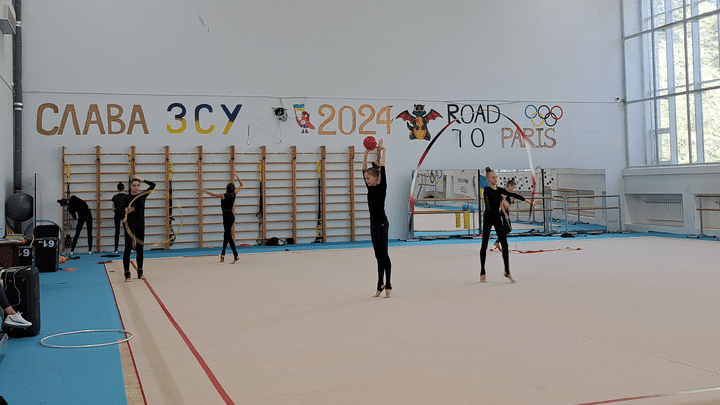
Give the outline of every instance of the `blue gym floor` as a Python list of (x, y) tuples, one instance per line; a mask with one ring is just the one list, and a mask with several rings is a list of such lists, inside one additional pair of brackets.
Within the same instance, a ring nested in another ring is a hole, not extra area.
[[(88, 348), (49, 348), (40, 344), (41, 339), (51, 335), (73, 331), (107, 329), (123, 329), (107, 274), (101, 261), (122, 259), (118, 257), (105, 257), (97, 253), (93, 255), (80, 254), (79, 259), (67, 261), (58, 272), (40, 274), (41, 330), (36, 337), (10, 338), (0, 361), (0, 395), (11, 405), (51, 404), (56, 405), (99, 404), (127, 404), (119, 348), (116, 344), (107, 346)], [(363, 248), (371, 246), (369, 241), (357, 242), (289, 245), (285, 246), (257, 246), (241, 248), (240, 253), (255, 253), (268, 251)], [(124, 337), (116, 332), (86, 333), (59, 337), (47, 342), (58, 345), (87, 345), (111, 342)], [(147, 258), (160, 257), (217, 255), (218, 248), (151, 251), (145, 254)], [(391, 246), (427, 244), (441, 244), (480, 243), (480, 239), (467, 239), (451, 238), (407, 242), (394, 240), (390, 242)], [(579, 233), (575, 237), (598, 238), (625, 238), (649, 235), (644, 233), (605, 233), (597, 234)], [(561, 239), (560, 234), (549, 236), (517, 236), (510, 242)], [(687, 235), (669, 235), (652, 233), (652, 235), (685, 238)]]

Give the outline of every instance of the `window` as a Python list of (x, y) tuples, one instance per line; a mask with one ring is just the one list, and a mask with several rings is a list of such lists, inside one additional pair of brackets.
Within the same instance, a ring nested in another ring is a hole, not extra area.
[(623, 35), (625, 62), (628, 162), (630, 166), (646, 166), (709, 163), (720, 163), (720, 0), (623, 0)]

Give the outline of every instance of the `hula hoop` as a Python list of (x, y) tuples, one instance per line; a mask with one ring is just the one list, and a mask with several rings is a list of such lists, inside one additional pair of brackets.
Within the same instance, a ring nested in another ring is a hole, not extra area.
[[(160, 246), (175, 240), (181, 229), (183, 225), (183, 218), (184, 218), (181, 205), (176, 202), (175, 205), (179, 211), (180, 223), (179, 223), (177, 231), (173, 232), (169, 237), (161, 242), (145, 243), (145, 241), (138, 238), (134, 235), (129, 226), (127, 222), (127, 218), (130, 212), (126, 212), (123, 222), (124, 227), (126, 231), (135, 243), (148, 246)], [(147, 190), (140, 193), (132, 199), (127, 208), (130, 208), (135, 201), (142, 196), (145, 195), (149, 196), (151, 194), (155, 192), (154, 188), (153, 190)]]
[[(134, 337), (134, 334), (126, 330), (122, 329), (95, 329), (93, 330), (83, 330), (60, 333), (48, 336), (40, 340), (40, 344), (47, 347), (54, 348), (88, 348), (106, 346), (110, 345), (123, 343), (128, 341)], [(119, 332), (131, 335), (130, 336), (113, 342), (97, 344), (87, 345), (79, 345), (75, 346), (65, 345), (54, 345), (46, 343), (45, 344), (45, 340), (56, 337), (67, 335), (83, 333), (89, 333), (92, 332)]]

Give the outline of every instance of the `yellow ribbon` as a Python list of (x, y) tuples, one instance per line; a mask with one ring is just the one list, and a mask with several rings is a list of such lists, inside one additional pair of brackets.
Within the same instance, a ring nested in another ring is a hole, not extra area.
[(174, 240), (179, 233), (181, 228), (183, 224), (183, 220), (182, 207), (176, 203), (175, 205), (178, 209), (180, 213), (180, 222), (177, 231), (171, 233), (169, 237), (162, 242), (152, 243), (146, 243), (145, 241), (138, 238), (132, 232), (127, 222), (127, 219), (129, 214), (129, 210), (134, 202), (139, 198), (144, 195), (149, 195), (156, 191), (154, 189), (144, 191), (135, 196), (128, 205), (125, 216), (123, 220), (124, 226), (126, 231), (133, 241), (133, 247), (138, 243), (143, 245), (156, 246), (160, 246), (170, 242)]

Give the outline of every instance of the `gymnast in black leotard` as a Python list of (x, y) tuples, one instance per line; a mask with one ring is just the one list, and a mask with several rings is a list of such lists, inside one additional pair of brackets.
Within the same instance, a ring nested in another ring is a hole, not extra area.
[[(132, 250), (136, 250), (137, 272), (138, 279), (145, 279), (143, 272), (144, 251), (143, 250), (144, 243), (145, 217), (145, 202), (151, 191), (155, 189), (156, 183), (133, 176), (130, 185), (130, 193), (124, 198), (123, 207), (127, 215), (123, 220), (125, 223), (125, 245), (123, 255), (123, 262), (125, 281), (131, 282), (130, 261)], [(147, 184), (149, 187), (141, 193), (140, 188), (141, 182)]]
[(384, 289), (386, 293), (385, 298), (389, 298), (392, 289), (391, 280), (391, 262), (389, 257), (388, 248), (389, 223), (384, 209), (387, 187), (385, 170), (386, 150), (381, 139), (377, 144), (378, 163), (368, 168), (368, 155), (370, 150), (366, 149), (364, 154), (362, 171), (368, 192), (367, 199), (370, 217), (370, 225), (371, 239), (378, 267), (378, 279), (375, 297), (379, 297)]
[[(486, 176), (489, 186), (484, 187), (483, 196), (485, 205), (485, 209), (483, 217), (483, 225), (482, 242), (480, 252), (480, 259), (481, 265), (480, 280), (481, 284), (486, 282), (486, 274), (485, 265), (487, 250), (491, 229), (494, 227), (501, 247), (504, 264), (505, 276), (512, 282), (516, 282), (510, 274), (508, 245), (505, 231), (501, 223), (501, 206), (503, 199), (503, 195), (515, 198), (521, 201), (525, 201), (524, 196), (510, 192), (503, 188), (497, 186), (498, 178), (496, 173), (488, 167), (486, 167)], [(540, 203), (538, 200), (532, 204)]]
[(77, 220), (76, 231), (72, 241), (70, 255), (73, 256), (83, 225), (86, 227), (88, 243), (88, 253), (93, 254), (92, 243), (93, 239), (92, 224), (93, 220), (91, 211), (87, 203), (78, 197), (73, 195), (68, 199), (56, 200), (62, 206), (67, 206), (69, 212), (73, 218)]
[(126, 196), (124, 192), (125, 187), (123, 183), (119, 182), (117, 186), (118, 193), (112, 197), (111, 201), (112, 203), (112, 208), (115, 228), (114, 241), (114, 253), (118, 253), (119, 247), (119, 242), (120, 230), (122, 227), (122, 220), (125, 215), (125, 211), (122, 206)]
[[(512, 229), (510, 218), (510, 207), (514, 202), (513, 200), (505, 195), (502, 195), (502, 199), (500, 212), (501, 216), (502, 224), (506, 232), (506, 236)], [(506, 187), (506, 191), (513, 192), (516, 186), (515, 178), (513, 178), (508, 181)], [(494, 243), (495, 248), (500, 248), (498, 239)]]
[(235, 173), (235, 178), (239, 184), (237, 188), (233, 182), (227, 183), (225, 194), (219, 194), (203, 189), (204, 192), (210, 195), (221, 199), (220, 203), (223, 217), (223, 225), (224, 231), (223, 244), (219, 262), (224, 262), (224, 258), (227, 246), (229, 244), (232, 251), (234, 259), (232, 264), (235, 264), (239, 258), (233, 236), (232, 231), (232, 227), (235, 221), (235, 216), (233, 212), (233, 207), (237, 193), (243, 187), (243, 183)]

